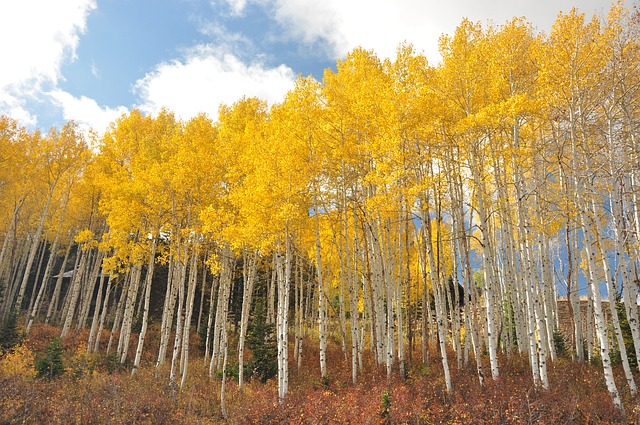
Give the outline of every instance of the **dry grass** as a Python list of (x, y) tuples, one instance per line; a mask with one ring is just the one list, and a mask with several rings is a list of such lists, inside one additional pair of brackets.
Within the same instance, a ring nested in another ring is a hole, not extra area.
[[(525, 423), (564, 424), (640, 423), (636, 400), (626, 392), (622, 392), (627, 414), (625, 419), (615, 411), (605, 387), (601, 368), (595, 365), (577, 364), (563, 358), (550, 366), (550, 391), (538, 391), (533, 388), (527, 358), (518, 356), (500, 358), (501, 378), (480, 388), (473, 365), (460, 369), (452, 367), (453, 393), (446, 393), (440, 361), (434, 357), (431, 364), (410, 366), (407, 378), (402, 380), (396, 375), (388, 382), (384, 368), (375, 366), (370, 357), (365, 357), (365, 366), (356, 385), (352, 384), (350, 369), (338, 345), (333, 342), (329, 349), (330, 380), (323, 382), (320, 378), (316, 343), (306, 339), (303, 366), (299, 371), (292, 363), (290, 370), (290, 392), (283, 406), (278, 406), (276, 382), (248, 382), (241, 392), (233, 380), (227, 382), (228, 423), (373, 424), (387, 423), (410, 424), (452, 424), (456, 423), (521, 424)], [(128, 367), (114, 367), (113, 358), (101, 354), (85, 356), (87, 335), (82, 332), (64, 341), (66, 373), (56, 381), (35, 380), (32, 374), (6, 373), (0, 367), (0, 423), (57, 424), (210, 424), (223, 423), (220, 413), (220, 381), (208, 379), (208, 370), (194, 340), (190, 356), (188, 377), (184, 389), (172, 390), (168, 384), (168, 365), (157, 371), (152, 367), (157, 351), (157, 335), (150, 334), (142, 367), (133, 378)], [(49, 340), (60, 333), (58, 328), (41, 325), (34, 328), (24, 346), (35, 356), (43, 352)], [(130, 350), (134, 350), (137, 339), (133, 335)], [(102, 338), (106, 348), (108, 332)], [(618, 376), (621, 388), (624, 381)]]

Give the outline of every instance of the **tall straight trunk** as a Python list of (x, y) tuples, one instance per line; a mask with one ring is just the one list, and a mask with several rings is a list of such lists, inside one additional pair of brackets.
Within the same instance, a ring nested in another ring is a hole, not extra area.
[(149, 257), (149, 261), (145, 278), (144, 289), (144, 305), (142, 313), (142, 326), (140, 332), (131, 374), (134, 375), (138, 368), (140, 363), (141, 357), (146, 335), (148, 324), (148, 317), (150, 301), (151, 287), (154, 273), (155, 263), (155, 258), (157, 246), (157, 241), (158, 237), (154, 236), (152, 241), (151, 250)]
[(374, 272), (372, 262), (371, 237), (366, 233), (371, 230), (365, 225), (363, 217), (362, 224), (362, 240), (361, 247), (364, 252), (363, 257), (363, 266), (364, 282), (363, 289), (365, 293), (364, 297), (368, 306), (369, 310), (371, 342), (371, 348), (377, 365), (381, 363), (380, 359), (381, 357), (379, 338), (379, 322), (377, 306), (377, 296), (374, 292)]
[[(395, 335), (396, 323), (395, 319), (396, 315), (395, 306), (395, 289), (393, 272), (394, 264), (392, 256), (393, 244), (391, 236), (390, 219), (381, 225), (382, 231), (380, 237), (382, 251), (379, 256), (382, 276), (381, 285), (382, 291), (386, 297), (385, 301), (386, 309), (386, 333), (385, 338), (386, 342), (385, 346), (387, 374), (387, 379), (390, 379), (393, 365), (395, 364), (396, 355), (395, 350)], [(382, 222), (380, 215), (377, 221)]]
[[(539, 294), (538, 298), (537, 311), (539, 333), (540, 343), (544, 345), (540, 350), (540, 354), (541, 376), (543, 380), (543, 386), (548, 384), (546, 369), (546, 357), (547, 352), (553, 362), (556, 358), (555, 346), (553, 342), (554, 326), (554, 306), (551, 285), (552, 278), (548, 246), (548, 239), (545, 233), (545, 222), (543, 217), (548, 216), (549, 212), (544, 201), (537, 192), (534, 192), (533, 200), (535, 205), (538, 216), (538, 227), (537, 236), (538, 256), (540, 267), (537, 289)], [(534, 187), (546, 189), (546, 181), (544, 177), (547, 173), (542, 160), (537, 155), (534, 159)]]
[[(358, 319), (359, 315), (358, 306), (358, 287), (356, 283), (356, 278), (352, 264), (352, 256), (351, 247), (349, 243), (348, 226), (348, 215), (346, 199), (345, 200), (345, 217), (343, 221), (344, 225), (343, 231), (345, 235), (344, 241), (345, 241), (344, 251), (347, 283), (349, 306), (350, 315), (349, 316), (350, 323), (351, 355), (352, 383), (357, 384), (358, 359), (360, 354), (359, 333), (359, 326)], [(354, 238), (357, 238), (357, 230), (354, 222)]]
[[(179, 310), (180, 317), (182, 317), (182, 331), (180, 336), (180, 340), (176, 339), (174, 346), (174, 356), (176, 343), (179, 347), (179, 357), (178, 373), (181, 378), (180, 383), (180, 388), (183, 388), (187, 377), (189, 353), (189, 340), (195, 295), (197, 283), (197, 265), (198, 253), (195, 249), (190, 260), (188, 256), (185, 257), (184, 272), (185, 274), (188, 266), (189, 272), (189, 277), (184, 276), (186, 286), (186, 290), (183, 310)], [(172, 371), (173, 369), (173, 358), (172, 360)]]
[[(79, 319), (76, 325), (76, 330), (78, 330), (86, 325), (94, 292), (95, 292), (95, 285), (102, 269), (102, 263), (105, 256), (105, 252), (97, 252), (94, 258), (93, 266), (89, 274), (81, 310), (80, 312)], [(98, 307), (96, 303), (94, 310), (94, 314)]]
[(213, 377), (214, 372), (219, 369), (222, 362), (222, 343), (224, 338), (226, 338), (227, 328), (227, 321), (229, 300), (234, 270), (234, 258), (229, 246), (225, 246), (222, 250), (221, 254), (221, 268), (214, 328), (213, 337), (212, 353), (209, 368), (209, 376)]
[(73, 244), (69, 243), (62, 262), (51, 299), (49, 303), (45, 320), (45, 323), (49, 323), (52, 317), (55, 313), (61, 291), (66, 266), (71, 250)]
[(100, 281), (97, 294), (90, 332), (88, 341), (87, 346), (87, 354), (91, 354), (93, 352), (92, 350), (96, 337), (98, 329), (99, 319), (101, 316), (102, 300), (104, 291), (104, 287), (105, 275), (103, 271), (100, 277)]
[(606, 333), (606, 325), (601, 303), (601, 299), (600, 290), (597, 284), (594, 270), (597, 266), (596, 254), (597, 250), (596, 241), (584, 216), (582, 217), (583, 230), (585, 241), (585, 249), (587, 253), (589, 263), (588, 272), (588, 284), (591, 289), (591, 293), (593, 302), (593, 310), (595, 322), (596, 333), (600, 346), (600, 356), (604, 372), (605, 383), (609, 392), (614, 405), (619, 411), (623, 412), (624, 410), (614, 378), (610, 356), (608, 339)]
[[(479, 304), (477, 290), (475, 286), (471, 264), (471, 251), (465, 223), (464, 196), (462, 177), (459, 168), (452, 168), (457, 166), (453, 160), (446, 160), (445, 165), (449, 168), (448, 173), (451, 177), (449, 180), (449, 191), (452, 201), (452, 219), (455, 237), (461, 257), (461, 272), (465, 288), (466, 314), (465, 314), (467, 329), (470, 337), (476, 363), (477, 374), (480, 385), (484, 386), (485, 377), (484, 368), (482, 362), (482, 348), (481, 329), (478, 316)], [(469, 219), (469, 228), (473, 229), (473, 214), (471, 213)]]
[[(202, 281), (200, 295), (200, 299), (198, 311), (198, 317), (196, 327), (196, 333), (200, 335), (201, 328), (203, 311), (204, 305), (204, 301), (207, 287), (206, 264), (207, 263), (203, 262), (202, 269)], [(208, 257), (206, 254), (204, 258)]]
[(213, 330), (212, 328), (214, 316), (214, 311), (215, 289), (217, 288), (217, 284), (219, 280), (219, 275), (217, 276), (213, 276), (210, 291), (209, 307), (208, 316), (206, 338), (205, 347), (204, 364), (206, 365), (209, 359), (210, 350), (211, 344), (211, 334)]
[(116, 309), (114, 320), (113, 322), (109, 340), (107, 346), (106, 354), (108, 355), (112, 346), (115, 334), (121, 323), (122, 319), (122, 315), (125, 303), (127, 296), (128, 289), (131, 283), (131, 273), (127, 272), (124, 279), (124, 282), (121, 289)]
[(426, 258), (426, 237), (422, 228), (420, 231), (422, 237), (416, 236), (419, 248), (418, 249), (418, 256), (420, 264), (420, 273), (422, 285), (422, 307), (421, 318), (422, 336), (421, 340), (422, 356), (423, 363), (428, 366), (429, 362), (429, 349), (428, 345), (429, 331), (429, 325), (428, 316), (431, 316), (430, 305), (427, 273)]
[(482, 235), (482, 253), (484, 268), (484, 283), (487, 332), (487, 343), (489, 351), (490, 364), (492, 377), (495, 381), (498, 377), (499, 373), (497, 354), (497, 343), (495, 323), (494, 298), (494, 287), (496, 280), (494, 273), (494, 254), (492, 251), (490, 231), (490, 223), (485, 205), (486, 189), (484, 180), (480, 174), (481, 172), (477, 163), (478, 158), (472, 155), (472, 164), (471, 168), (473, 180), (477, 188), (476, 193), (477, 207)]
[(188, 368), (190, 332), (193, 313), (193, 309), (198, 276), (198, 263), (197, 265), (199, 254), (197, 248), (192, 255), (191, 264), (189, 272), (189, 276), (187, 296), (187, 302), (185, 306), (186, 311), (185, 313), (184, 328), (182, 342), (181, 365), (180, 369), (181, 377), (181, 381), (180, 388), (184, 387), (186, 380)]
[[(612, 209), (615, 227), (614, 228), (614, 238), (616, 254), (622, 277), (622, 292), (624, 305), (627, 319), (633, 340), (634, 350), (635, 348), (636, 359), (640, 359), (640, 331), (638, 317), (638, 310), (636, 302), (637, 294), (637, 286), (632, 282), (628, 258), (627, 256), (631, 257), (631, 253), (627, 252), (624, 245), (624, 241), (626, 234), (626, 229), (623, 204), (624, 183), (622, 179), (618, 179), (618, 190), (610, 195), (613, 207)], [(639, 370), (640, 370), (640, 362), (637, 362)]]
[(76, 306), (82, 285), (82, 277), (85, 271), (90, 255), (90, 251), (88, 250), (81, 250), (79, 254), (81, 257), (78, 269), (74, 271), (68, 297), (69, 297), (69, 304), (66, 310), (63, 327), (61, 334), (61, 338), (65, 338), (69, 333), (73, 319), (76, 310)]
[(25, 332), (28, 336), (32, 325), (36, 317), (36, 314), (39, 309), (42, 298), (48, 285), (53, 266), (57, 257), (56, 253), (58, 246), (60, 227), (51, 246), (50, 253), (45, 270), (44, 276), (43, 276), (37, 296), (29, 313)]
[[(42, 268), (44, 262), (45, 254), (47, 251), (47, 241), (44, 237), (41, 243), (40, 253), (37, 256), (38, 259), (37, 264), (36, 271), (34, 275), (34, 281), (29, 299), (29, 304), (27, 310), (29, 316), (37, 295), (38, 283), (40, 280), (40, 276)], [(51, 251), (48, 252), (51, 253)]]
[(278, 253), (276, 257), (276, 265), (278, 288), (277, 319), (276, 330), (277, 328), (278, 370), (278, 396), (279, 404), (282, 405), (285, 397), (288, 392), (288, 324), (289, 302), (291, 267), (291, 241), (287, 230), (285, 237), (285, 246), (284, 259), (282, 254)]
[[(181, 255), (175, 266), (178, 271), (176, 274), (176, 285), (178, 289), (176, 317), (176, 327), (172, 352), (170, 373), (169, 378), (170, 385), (175, 389), (177, 386), (176, 378), (178, 374), (178, 361), (181, 350), (183, 333), (184, 329), (183, 325), (184, 315), (185, 293), (185, 275), (187, 266), (186, 261), (188, 260)], [(181, 251), (179, 247), (177, 251)]]
[[(271, 277), (268, 283), (267, 298), (267, 323), (271, 324), (275, 324), (276, 320), (275, 302), (276, 292), (276, 271), (275, 266), (272, 269)], [(275, 264), (275, 257), (276, 253), (274, 251), (273, 256), (272, 264), (276, 265)]]
[(402, 254), (407, 247), (403, 245), (403, 231), (402, 220), (398, 220), (398, 233), (397, 240), (398, 258), (395, 267), (395, 306), (397, 321), (397, 355), (401, 379), (404, 379), (405, 375), (405, 362), (404, 329), (403, 298), (403, 262), (404, 260)]
[(228, 340), (226, 332), (223, 335), (223, 339), (222, 343), (223, 349), (222, 376), (220, 397), (221, 409), (221, 414), (222, 418), (226, 421), (228, 419), (228, 415), (226, 407), (226, 370), (228, 354)]
[(576, 264), (577, 254), (573, 248), (574, 244), (573, 239), (570, 235), (575, 234), (575, 230), (570, 228), (567, 222), (566, 233), (567, 261), (567, 303), (569, 307), (571, 318), (573, 333), (572, 331), (573, 350), (579, 363), (584, 362), (584, 339), (582, 334), (581, 311), (577, 273), (574, 264)]
[(178, 292), (177, 289), (177, 283), (174, 276), (177, 272), (176, 261), (175, 255), (172, 255), (169, 264), (169, 268), (168, 277), (163, 307), (163, 312), (160, 330), (160, 342), (156, 364), (156, 370), (166, 361), (166, 352), (168, 347), (170, 332), (173, 325), (173, 318), (175, 311), (175, 303)]
[(25, 293), (31, 270), (43, 232), (45, 220), (47, 216), (53, 197), (55, 185), (50, 188), (36, 231), (33, 235), (33, 239), (26, 265), (18, 293), (18, 297), (15, 304), (20, 311), (23, 299)]
[(326, 315), (326, 308), (325, 293), (323, 277), (323, 269), (321, 251), (320, 226), (317, 193), (314, 193), (314, 202), (315, 244), (316, 264), (318, 299), (318, 311), (319, 341), (319, 357), (321, 377), (324, 379), (328, 376), (326, 359), (327, 343), (326, 324), (327, 320)]
[(20, 276), (24, 276), (25, 270), (30, 250), (32, 235), (27, 235), (26, 237), (16, 243), (15, 252), (12, 256), (14, 257), (12, 262), (13, 266), (11, 272), (9, 280), (10, 284), (5, 294), (5, 313), (14, 308), (20, 310), (20, 307), (14, 301), (20, 288), (20, 283), (21, 281)]
[(302, 366), (303, 352), (304, 327), (305, 311), (305, 302), (304, 304), (305, 296), (304, 288), (306, 283), (303, 277), (303, 266), (302, 261), (300, 261), (299, 274), (299, 285), (298, 292), (299, 290), (298, 300), (299, 304), (295, 305), (298, 312), (296, 327), (297, 326), (298, 343), (296, 345), (296, 350), (297, 370), (300, 371)]
[(239, 338), (238, 345), (238, 386), (242, 389), (244, 378), (244, 352), (245, 340), (248, 326), (254, 286), (257, 270), (257, 262), (258, 254), (255, 250), (249, 253), (245, 250), (243, 253), (243, 297)]
[(20, 212), (27, 197), (26, 192), (20, 199), (15, 202), (11, 219), (9, 222), (9, 227), (5, 235), (0, 253), (0, 294), (2, 297), (0, 305), (0, 319), (4, 319), (6, 314), (12, 307), (11, 303), (12, 299), (9, 297), (11, 285), (13, 281), (11, 277), (13, 268), (14, 256), (17, 251), (15, 248), (17, 243), (16, 238), (16, 234)]
[(598, 247), (608, 295), (610, 314), (614, 332), (619, 349), (619, 353), (625, 375), (631, 394), (635, 395), (637, 391), (635, 382), (628, 358), (616, 306), (616, 299), (617, 293), (612, 281), (613, 277), (609, 269), (608, 261), (600, 237), (603, 233), (599, 223), (599, 217), (597, 216), (595, 203), (591, 202), (591, 211), (593, 215), (594, 232), (593, 236), (597, 247)]
[[(294, 361), (297, 365), (299, 362), (299, 346), (302, 341), (302, 337), (301, 328), (298, 327), (299, 319), (301, 312), (299, 308), (300, 304), (300, 298), (301, 294), (300, 289), (302, 286), (302, 260), (300, 255), (295, 255), (294, 284), (293, 291), (294, 295), (294, 299), (293, 303), (294, 307), (294, 316), (293, 318), (294, 322), (293, 326), (294, 330), (294, 348), (293, 352), (294, 356)], [(300, 369), (298, 366), (298, 373)]]
[(103, 329), (106, 316), (108, 311), (111, 292), (112, 292), (114, 287), (112, 283), (112, 278), (113, 277), (109, 276), (107, 282), (107, 288), (106, 288), (104, 300), (102, 304), (102, 309), (100, 315), (99, 323), (97, 331), (95, 337), (95, 342), (93, 348), (93, 352), (98, 352)]
[(142, 266), (135, 263), (132, 267), (130, 275), (130, 284), (127, 292), (122, 323), (120, 328), (120, 332), (117, 352), (120, 364), (124, 364), (126, 360), (130, 343), (130, 337), (137, 296), (140, 283)]
[(443, 294), (438, 275), (439, 266), (436, 262), (433, 245), (432, 225), (430, 213), (427, 209), (423, 215), (423, 226), (425, 227), (426, 251), (429, 269), (429, 273), (432, 290), (433, 290), (439, 346), (441, 355), (446, 387), (448, 392), (451, 392), (453, 389), (448, 361), (448, 356), (446, 348), (445, 317), (445, 312)]

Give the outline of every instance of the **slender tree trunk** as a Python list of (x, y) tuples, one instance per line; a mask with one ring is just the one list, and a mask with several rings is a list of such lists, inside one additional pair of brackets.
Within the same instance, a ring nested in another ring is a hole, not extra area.
[(133, 377), (139, 366), (145, 339), (148, 325), (148, 317), (150, 301), (151, 288), (155, 265), (155, 258), (157, 246), (157, 236), (154, 236), (152, 242), (150, 255), (145, 278), (144, 289), (144, 305), (142, 313), (142, 325), (139, 336), (133, 365), (131, 373)]
[(583, 230), (585, 237), (585, 248), (589, 261), (588, 273), (589, 273), (588, 283), (592, 293), (594, 317), (597, 337), (600, 345), (600, 356), (604, 372), (604, 376), (606, 385), (614, 404), (619, 411), (624, 412), (623, 407), (616, 384), (614, 379), (610, 355), (608, 339), (606, 333), (606, 326), (603, 311), (601, 305), (601, 298), (600, 293), (594, 273), (594, 269), (597, 263), (596, 258), (596, 243), (590, 228), (585, 221), (585, 217), (583, 215)]
[(281, 406), (284, 402), (284, 399), (288, 391), (288, 324), (289, 302), (291, 267), (291, 244), (290, 237), (287, 232), (285, 238), (285, 248), (284, 257), (279, 252), (276, 257), (276, 265), (278, 288), (277, 322), (278, 370), (278, 399)]
[(244, 377), (244, 351), (245, 339), (247, 331), (252, 300), (255, 280), (257, 269), (257, 252), (253, 251), (248, 254), (245, 249), (243, 255), (244, 259), (243, 276), (243, 299), (241, 317), (241, 322), (238, 346), (238, 385), (242, 389)]
[(104, 273), (102, 272), (100, 277), (100, 281), (97, 294), (90, 332), (88, 341), (87, 346), (87, 354), (91, 354), (93, 352), (92, 349), (96, 338), (96, 334), (98, 329), (99, 319), (101, 315), (100, 312), (101, 311), (105, 277)]

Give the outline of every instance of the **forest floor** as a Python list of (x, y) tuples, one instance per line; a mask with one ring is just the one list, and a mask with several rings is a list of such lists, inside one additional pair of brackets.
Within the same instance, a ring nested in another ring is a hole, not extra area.
[[(329, 346), (328, 361), (330, 377), (323, 381), (319, 372), (317, 343), (305, 339), (302, 367), (298, 369), (290, 355), (290, 377), (289, 392), (283, 405), (278, 405), (276, 381), (272, 379), (263, 384), (256, 380), (247, 382), (240, 391), (234, 378), (227, 378), (226, 385), (227, 421), (221, 417), (220, 379), (209, 379), (202, 352), (192, 348), (189, 357), (188, 377), (182, 390), (168, 386), (169, 365), (165, 364), (156, 371), (153, 365), (158, 343), (157, 332), (150, 331), (142, 366), (132, 378), (129, 367), (118, 365), (113, 356), (99, 354), (85, 355), (87, 336), (85, 330), (62, 341), (65, 374), (53, 379), (37, 379), (32, 363), (43, 354), (50, 341), (60, 334), (60, 329), (50, 326), (37, 324), (21, 346), (0, 361), (0, 424), (26, 423), (31, 424), (237, 424), (281, 423), (288, 424), (525, 424), (531, 423), (564, 424), (640, 423), (640, 404), (626, 389), (621, 371), (616, 369), (616, 379), (625, 405), (626, 417), (615, 410), (605, 385), (601, 367), (596, 364), (580, 364), (561, 358), (549, 365), (550, 390), (536, 390), (532, 383), (530, 368), (526, 356), (500, 357), (500, 378), (494, 381), (489, 376), (484, 387), (479, 385), (474, 361), (457, 369), (455, 357), (450, 358), (453, 392), (446, 391), (440, 358), (433, 346), (429, 365), (422, 364), (419, 353), (415, 353), (413, 365), (408, 367), (404, 380), (397, 371), (389, 381), (384, 367), (377, 367), (365, 355), (364, 368), (355, 385), (351, 383), (351, 372), (339, 344), (332, 340)], [(132, 335), (130, 350), (135, 350), (136, 336)], [(488, 360), (484, 359), (485, 373), (489, 375)], [(195, 334), (192, 347), (197, 347), (199, 338)], [(109, 336), (106, 331), (101, 341), (106, 344)]]

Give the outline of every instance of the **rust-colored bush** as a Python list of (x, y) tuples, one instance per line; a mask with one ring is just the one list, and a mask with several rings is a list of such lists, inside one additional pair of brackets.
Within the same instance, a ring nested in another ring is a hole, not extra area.
[[(365, 353), (363, 370), (359, 372), (356, 385), (351, 382), (350, 362), (345, 362), (341, 347), (336, 342), (329, 345), (329, 379), (323, 382), (319, 372), (317, 343), (305, 339), (303, 362), (300, 371), (290, 356), (290, 392), (282, 405), (278, 404), (276, 383), (272, 380), (264, 384), (249, 380), (241, 391), (231, 378), (226, 381), (226, 402), (231, 424), (456, 424), (516, 424), (529, 423), (552, 424), (626, 423), (611, 405), (600, 367), (561, 359), (549, 365), (550, 390), (534, 389), (526, 356), (500, 357), (501, 375), (497, 382), (488, 378), (484, 388), (479, 385), (473, 361), (459, 370), (452, 364), (451, 373), (454, 389), (450, 394), (446, 390), (440, 359), (433, 354), (430, 365), (423, 365), (418, 361), (408, 367), (407, 379), (401, 379), (397, 370), (389, 381), (384, 366), (376, 366), (371, 354)], [(77, 336), (63, 340), (65, 362), (70, 371), (55, 381), (37, 380), (27, 373), (12, 374), (0, 367), (0, 423), (104, 424), (212, 424), (223, 423), (220, 406), (220, 380), (208, 378), (208, 368), (197, 349), (191, 350), (188, 376), (183, 389), (171, 389), (168, 380), (168, 364), (156, 370), (152, 364), (157, 339), (156, 329), (151, 329), (146, 361), (132, 378), (128, 368), (121, 367), (109, 370), (104, 352), (86, 356), (86, 341)], [(26, 353), (40, 353), (49, 341), (59, 334), (59, 329), (45, 325), (36, 325), (24, 345)], [(626, 422), (637, 424), (640, 414), (634, 399), (626, 390), (621, 392), (627, 411)], [(620, 371), (616, 371), (619, 384), (625, 381)], [(138, 338), (132, 335), (132, 346)]]

